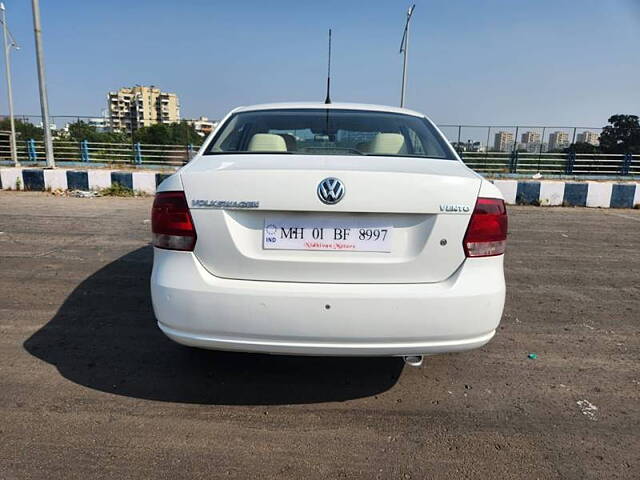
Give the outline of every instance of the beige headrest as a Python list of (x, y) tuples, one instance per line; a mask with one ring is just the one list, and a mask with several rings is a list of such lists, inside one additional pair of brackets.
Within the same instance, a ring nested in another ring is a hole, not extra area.
[(257, 133), (252, 136), (248, 146), (248, 151), (276, 152), (283, 151), (287, 151), (285, 140), (280, 135), (272, 134)]
[(371, 142), (369, 152), (373, 154), (399, 154), (406, 153), (406, 147), (403, 135), (396, 133), (378, 133)]

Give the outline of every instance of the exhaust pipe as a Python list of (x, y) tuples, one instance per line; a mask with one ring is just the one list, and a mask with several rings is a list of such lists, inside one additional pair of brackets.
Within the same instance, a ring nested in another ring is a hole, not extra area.
[(403, 356), (403, 359), (405, 363), (406, 364), (413, 367), (419, 367), (422, 365), (423, 361), (423, 356), (421, 355), (412, 355), (410, 356)]

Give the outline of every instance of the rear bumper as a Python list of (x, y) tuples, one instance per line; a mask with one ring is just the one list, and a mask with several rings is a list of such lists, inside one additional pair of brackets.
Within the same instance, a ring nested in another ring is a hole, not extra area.
[(501, 318), (505, 295), (503, 256), (469, 259), (446, 281), (435, 284), (329, 284), (270, 282), (225, 279), (213, 276), (204, 269), (192, 253), (154, 249), (154, 264), (151, 283), (153, 305), (159, 326), (166, 335), (179, 343), (204, 348), (253, 352), (311, 355), (359, 355), (363, 356), (429, 354), (466, 350), (482, 346), (492, 338)]

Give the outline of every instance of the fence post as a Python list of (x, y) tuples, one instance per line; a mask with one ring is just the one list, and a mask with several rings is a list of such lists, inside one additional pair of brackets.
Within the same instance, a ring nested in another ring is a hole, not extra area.
[(488, 160), (489, 146), (490, 138), (491, 126), (488, 126), (487, 139), (485, 151), (485, 162), (489, 161)]
[(630, 153), (626, 153), (623, 157), (622, 165), (621, 170), (621, 175), (629, 175), (631, 164), (633, 160), (633, 155)]
[(27, 145), (27, 149), (28, 157), (29, 161), (34, 162), (38, 161), (37, 160), (37, 153), (36, 149), (35, 140), (33, 139), (29, 139), (26, 141)]
[(567, 155), (565, 167), (565, 174), (568, 175), (572, 175), (576, 159), (576, 152), (573, 150), (568, 150)]
[(84, 140), (80, 142), (81, 152), (81, 161), (84, 162), (89, 162), (89, 150), (88, 141)]
[(520, 153), (516, 150), (512, 150), (510, 157), (510, 165), (509, 167), (510, 173), (517, 173), (518, 157), (518, 153)]
[(193, 157), (194, 155), (194, 148), (193, 144), (188, 144), (187, 147), (187, 158), (189, 162)]
[(142, 157), (141, 146), (140, 142), (136, 142), (134, 145), (134, 163), (139, 165), (142, 164)]

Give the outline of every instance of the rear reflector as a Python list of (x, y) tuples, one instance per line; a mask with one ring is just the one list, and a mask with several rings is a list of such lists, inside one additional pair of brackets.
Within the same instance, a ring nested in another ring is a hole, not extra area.
[(156, 194), (152, 209), (152, 219), (153, 245), (159, 248), (186, 251), (193, 251), (196, 241), (196, 234), (186, 200), (184, 192), (178, 191), (172, 191), (170, 192), (161, 192)]
[(463, 244), (466, 257), (474, 257), (495, 256), (505, 253), (508, 223), (506, 209), (504, 201), (500, 199), (486, 198), (478, 198), (476, 205), (467, 229)]

